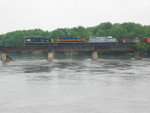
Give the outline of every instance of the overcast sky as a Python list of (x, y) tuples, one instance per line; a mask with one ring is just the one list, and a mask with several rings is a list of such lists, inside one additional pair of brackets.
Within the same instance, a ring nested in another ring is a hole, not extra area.
[(25, 30), (39, 28), (45, 30), (51, 31), (58, 28), (68, 28), (80, 26), (88, 27), (97, 25), (103, 22), (119, 23), (128, 22), (132, 22), (139, 23), (143, 25), (150, 25), (150, 0), (0, 0), (0, 34), (17, 30)]

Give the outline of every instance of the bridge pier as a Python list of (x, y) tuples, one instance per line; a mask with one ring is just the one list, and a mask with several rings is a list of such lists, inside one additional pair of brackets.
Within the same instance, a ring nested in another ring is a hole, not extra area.
[(140, 52), (134, 52), (134, 59), (137, 60), (142, 60), (142, 53)]
[(12, 60), (13, 59), (6, 54), (8, 53), (3, 52), (1, 57), (1, 61), (4, 63), (8, 62)]
[(7, 54), (6, 53), (2, 53), (1, 60), (3, 63), (7, 61)]
[(53, 60), (53, 52), (48, 52), (48, 62), (52, 62)]
[(93, 51), (92, 54), (92, 60), (94, 61), (98, 60), (98, 52), (97, 51)]

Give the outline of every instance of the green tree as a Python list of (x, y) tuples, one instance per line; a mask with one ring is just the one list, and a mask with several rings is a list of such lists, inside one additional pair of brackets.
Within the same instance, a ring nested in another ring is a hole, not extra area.
[(66, 28), (67, 29), (63, 28), (60, 28), (62, 29), (57, 29), (53, 31), (52, 31), (50, 36), (54, 38), (64, 37), (68, 37), (69, 35), (70, 30)]
[[(142, 28), (142, 25), (133, 23), (131, 22), (127, 22), (129, 23), (123, 23), (121, 26), (125, 34), (126, 38), (133, 38), (137, 37), (141, 38), (143, 36), (144, 32)], [(125, 38), (125, 37), (124, 36), (124, 38)]]
[(123, 38), (125, 38), (126, 37), (125, 32), (121, 26), (121, 24), (117, 23), (115, 24), (114, 24), (110, 30), (110, 35), (118, 39)]
[(143, 26), (144, 36), (142, 37), (150, 37), (150, 26)]
[(138, 38), (150, 37), (150, 26), (147, 25), (143, 26), (142, 25), (131, 22), (127, 22), (123, 23), (122, 24), (118, 23), (113, 24), (109, 22), (105, 22), (93, 27), (90, 27), (86, 28), (81, 26), (70, 28), (60, 28), (50, 32), (48, 31), (44, 31), (40, 29), (21, 30), (10, 32), (3, 34), (0, 35), (0, 46), (20, 46), (24, 44), (24, 38), (29, 37), (38, 37), (36, 38), (43, 37), (50, 37), (55, 39), (55, 40), (59, 37), (78, 37), (85, 38), (88, 42), (88, 38), (98, 36), (96, 37), (103, 36), (113, 36), (113, 37), (118, 39), (123, 38), (133, 38), (140, 37)]
[(142, 42), (138, 42), (140, 43), (135, 44), (135, 46), (134, 46), (136, 50), (137, 51), (141, 52), (145, 52), (149, 50), (150, 49), (150, 45), (146, 43)]
[(95, 36), (107, 36), (112, 35), (110, 33), (110, 29), (111, 29), (113, 25), (109, 22), (104, 22), (106, 23), (102, 23), (95, 27), (94, 31), (93, 29), (93, 34), (95, 34)]
[(87, 35), (89, 35), (87, 30), (85, 30), (87, 29), (81, 26), (77, 26), (79, 27), (75, 27), (71, 29), (70, 28), (70, 32), (69, 36), (72, 37), (76, 37), (85, 38), (89, 36)]

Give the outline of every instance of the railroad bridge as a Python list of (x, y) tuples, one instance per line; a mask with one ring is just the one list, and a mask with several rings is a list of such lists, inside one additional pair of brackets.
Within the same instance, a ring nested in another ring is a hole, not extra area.
[(77, 51), (77, 52), (81, 51), (85, 52), (83, 51), (91, 51), (92, 53), (92, 58), (93, 60), (97, 60), (98, 58), (98, 53), (96, 52), (101, 51), (133, 51), (134, 49), (132, 45), (131, 44), (125, 45), (127, 44), (94, 44), (90, 45), (84, 44), (77, 44), (73, 45), (75, 44), (64, 45), (60, 44), (62, 45), (55, 44), (57, 45), (38, 45), (22, 46), (0, 46), (0, 52), (2, 52), (2, 61), (6, 61), (7, 57), (7, 53), (12, 52), (30, 52), (39, 51), (48, 52), (48, 61), (52, 61), (53, 57), (53, 52), (70, 52)]

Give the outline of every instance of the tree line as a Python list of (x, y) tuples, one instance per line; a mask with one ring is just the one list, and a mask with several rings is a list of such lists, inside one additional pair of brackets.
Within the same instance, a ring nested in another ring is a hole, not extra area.
[(31, 37), (50, 37), (54, 39), (55, 40), (59, 37), (76, 37), (85, 38), (87, 42), (88, 40), (88, 38), (91, 37), (110, 36), (114, 37), (112, 38), (117, 38), (117, 40), (123, 38), (134, 38), (138, 37), (139, 38), (150, 37), (150, 25), (142, 25), (137, 23), (129, 22), (121, 23), (117, 23), (113, 24), (109, 22), (105, 22), (93, 27), (89, 27), (85, 28), (86, 27), (81, 26), (70, 28), (59, 28), (52, 31), (45, 31), (41, 29), (24, 30), (20, 30), (6, 33), (7, 34), (1, 34), (0, 37), (0, 46), (20, 46), (24, 45), (24, 38)]

